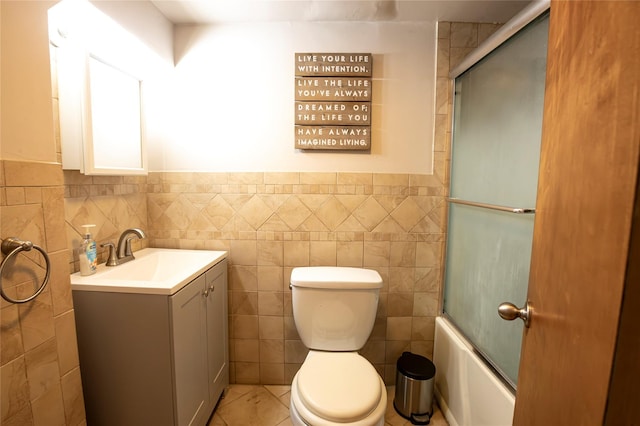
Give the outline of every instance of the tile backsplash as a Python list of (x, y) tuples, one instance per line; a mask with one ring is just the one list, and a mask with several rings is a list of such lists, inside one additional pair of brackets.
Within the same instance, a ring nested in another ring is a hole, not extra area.
[[(73, 273), (79, 271), (78, 252), (83, 236), (82, 224), (95, 224), (92, 235), (97, 244), (99, 264), (106, 262), (106, 251), (99, 245), (108, 242), (117, 243), (120, 234), (128, 228), (136, 227), (147, 231), (147, 202), (146, 189), (147, 176), (133, 176), (129, 177), (117, 176), (85, 176), (77, 171), (65, 170), (64, 175), (65, 188), (64, 197), (64, 218), (66, 225), (66, 241), (69, 248), (69, 272)], [(148, 240), (136, 240), (132, 241), (132, 247), (135, 251), (148, 246)]]

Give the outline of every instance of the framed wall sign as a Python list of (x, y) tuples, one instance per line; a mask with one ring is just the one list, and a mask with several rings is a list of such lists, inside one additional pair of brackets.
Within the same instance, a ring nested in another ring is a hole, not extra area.
[(353, 150), (362, 151), (371, 149), (371, 129), (372, 55), (368, 53), (295, 53), (295, 148), (305, 150)]

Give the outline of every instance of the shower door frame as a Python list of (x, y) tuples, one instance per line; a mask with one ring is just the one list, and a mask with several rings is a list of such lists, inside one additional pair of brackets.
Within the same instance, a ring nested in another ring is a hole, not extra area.
[(447, 193), (445, 197), (446, 203), (447, 230), (444, 245), (444, 255), (442, 259), (442, 286), (440, 291), (439, 312), (443, 317), (447, 318), (452, 326), (467, 339), (474, 352), (495, 375), (498, 379), (502, 381), (512, 393), (516, 392), (515, 384), (480, 350), (475, 345), (457, 325), (449, 315), (444, 311), (446, 264), (447, 244), (448, 246), (450, 203), (473, 205), (478, 207), (504, 211), (517, 214), (526, 214), (535, 213), (535, 206), (509, 207), (464, 201), (450, 198), (451, 182), (453, 163), (452, 158), (453, 154), (454, 132), (455, 121), (453, 117), (455, 110), (455, 82), (457, 78), (498, 48), (525, 27), (549, 11), (550, 7), (550, 0), (533, 2), (522, 10), (519, 14), (506, 23), (467, 56), (454, 68), (449, 72), (449, 78), (452, 83), (450, 97), (453, 101), (450, 112), (452, 117), (450, 130), (451, 134), (449, 150), (449, 163)]

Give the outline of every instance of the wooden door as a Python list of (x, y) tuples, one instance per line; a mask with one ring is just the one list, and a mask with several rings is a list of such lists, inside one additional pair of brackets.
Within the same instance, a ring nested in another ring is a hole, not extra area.
[[(624, 289), (635, 288), (626, 296), (638, 298), (637, 265), (640, 259), (630, 259), (630, 239), (633, 225), (640, 221), (634, 207), (637, 189), (640, 140), (640, 2), (606, 1), (556, 1), (551, 6), (548, 55), (540, 172), (529, 291), (533, 312), (531, 327), (525, 331), (519, 374), (514, 425), (579, 425), (602, 424), (605, 420), (610, 389), (616, 390), (616, 375), (612, 375)], [(638, 376), (640, 354), (627, 357), (629, 370), (619, 376)], [(619, 398), (634, 398), (636, 408), (639, 402), (635, 389), (632, 393), (619, 392)], [(628, 333), (629, 340), (637, 342), (632, 333)], [(625, 354), (624, 348), (618, 348), (618, 355)]]

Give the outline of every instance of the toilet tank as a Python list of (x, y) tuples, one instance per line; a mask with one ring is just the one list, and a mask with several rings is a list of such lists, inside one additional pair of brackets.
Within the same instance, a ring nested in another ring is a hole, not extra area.
[(293, 269), (290, 280), (292, 292), (293, 315), (297, 330), (305, 346), (310, 349), (332, 351), (356, 351), (363, 347), (371, 333), (375, 321), (380, 289), (383, 285), (382, 280), (377, 271), (359, 268), (339, 267), (302, 267)]

